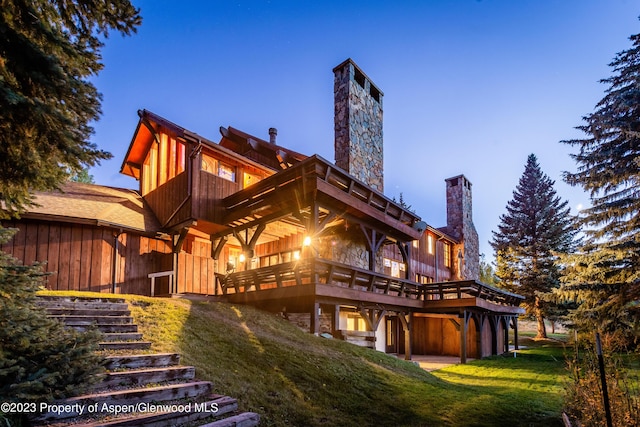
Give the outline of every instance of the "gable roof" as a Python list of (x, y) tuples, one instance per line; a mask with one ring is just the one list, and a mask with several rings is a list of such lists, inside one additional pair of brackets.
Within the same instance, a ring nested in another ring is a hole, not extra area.
[(151, 210), (140, 195), (134, 190), (90, 184), (71, 182), (67, 182), (61, 187), (61, 191), (41, 192), (34, 193), (34, 201), (38, 206), (31, 207), (22, 217), (27, 218), (76, 223), (93, 225), (124, 229), (150, 235), (157, 235), (161, 230), (160, 224)]
[(220, 126), (220, 131), (222, 138), (219, 144), (224, 147), (264, 165), (276, 170), (285, 169), (308, 158), (308, 156), (270, 142), (261, 139), (231, 127), (225, 128)]

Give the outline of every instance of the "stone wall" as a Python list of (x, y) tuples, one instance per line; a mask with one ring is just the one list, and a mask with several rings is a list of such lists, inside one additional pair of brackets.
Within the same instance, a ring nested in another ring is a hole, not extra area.
[[(316, 247), (320, 258), (330, 260), (358, 268), (368, 270), (369, 268), (369, 254), (366, 245), (365, 239), (360, 230), (357, 229), (353, 230), (345, 231), (331, 230), (317, 240)], [(381, 249), (376, 255), (376, 272), (383, 272), (383, 255)]]
[(452, 258), (455, 278), (459, 280), (472, 279), (479, 279), (479, 241), (477, 232), (473, 223), (472, 212), (472, 198), (471, 183), (462, 175), (446, 180), (447, 190), (447, 233), (459, 240), (460, 244), (454, 245), (453, 249)]
[(335, 142), (335, 161), (336, 165), (378, 191), (383, 192), (384, 183), (383, 176), (383, 162), (382, 93), (350, 59), (334, 69), (334, 120)]

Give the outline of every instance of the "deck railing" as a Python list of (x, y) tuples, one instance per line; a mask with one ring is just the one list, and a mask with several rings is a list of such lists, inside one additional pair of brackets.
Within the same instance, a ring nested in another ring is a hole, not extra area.
[(307, 259), (223, 275), (219, 274), (216, 277), (224, 295), (257, 291), (316, 283), (334, 285), (363, 291), (422, 300), (458, 299), (468, 297), (478, 297), (497, 304), (517, 306), (523, 299), (523, 297), (474, 281), (446, 282), (423, 284), (370, 271), (327, 260), (317, 259)]

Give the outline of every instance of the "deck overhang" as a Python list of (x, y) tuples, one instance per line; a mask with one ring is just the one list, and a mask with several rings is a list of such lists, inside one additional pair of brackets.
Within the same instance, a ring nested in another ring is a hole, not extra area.
[(303, 227), (310, 225), (316, 207), (318, 211), (318, 220), (321, 224), (329, 214), (340, 220), (345, 220), (370, 226), (392, 239), (405, 242), (418, 239), (423, 232), (413, 227), (419, 221), (420, 217), (354, 178), (336, 166), (316, 155), (259, 182), (224, 199), (225, 212), (221, 220), (223, 225), (237, 231), (273, 221), (283, 221), (294, 226)]

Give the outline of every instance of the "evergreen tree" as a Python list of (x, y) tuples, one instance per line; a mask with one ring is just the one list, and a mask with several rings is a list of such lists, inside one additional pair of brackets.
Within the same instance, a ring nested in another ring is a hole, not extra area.
[[(99, 333), (95, 331), (80, 333), (65, 327), (59, 322), (47, 317), (45, 311), (36, 305), (36, 291), (42, 287), (42, 280), (45, 275), (39, 265), (23, 266), (19, 261), (0, 251), (0, 353), (0, 402), (42, 402), (74, 395), (83, 390), (95, 380), (95, 374), (101, 370), (101, 357), (94, 352), (98, 349)], [(7, 242), (15, 230), (0, 228), (0, 244)], [(0, 414), (0, 422), (4, 417), (20, 418), (20, 414)]]
[(481, 282), (489, 285), (496, 286), (496, 281), (495, 272), (493, 267), (490, 263), (486, 261), (484, 253), (480, 255), (480, 274), (479, 278)]
[(559, 296), (581, 303), (574, 316), (578, 324), (608, 330), (637, 328), (640, 324), (640, 214), (640, 34), (630, 36), (632, 47), (617, 54), (612, 63), (613, 76), (600, 81), (608, 86), (603, 98), (596, 106), (594, 112), (583, 118), (584, 124), (576, 128), (587, 134), (585, 138), (561, 141), (578, 149), (577, 153), (571, 155), (578, 165), (575, 173), (566, 172), (564, 178), (569, 184), (582, 187), (590, 193), (591, 206), (581, 212), (580, 220), (585, 229), (586, 239), (577, 255), (565, 260), (568, 267)]
[(542, 172), (535, 155), (531, 154), (511, 200), (506, 204), (507, 214), (501, 215), (497, 233), (493, 231), (493, 239), (490, 243), (495, 250), (497, 266), (496, 273), (500, 285), (508, 290), (522, 295), (526, 298), (524, 304), (527, 314), (536, 318), (538, 325), (537, 337), (546, 338), (546, 331), (544, 320), (550, 310), (550, 302), (541, 297), (559, 285), (559, 268), (556, 264), (557, 253), (567, 253), (573, 249), (576, 233), (567, 200), (562, 202), (553, 187), (554, 181)]
[(74, 182), (90, 184), (94, 184), (95, 183), (93, 175), (89, 174), (89, 172), (88, 168), (83, 168), (82, 170), (75, 172), (71, 172), (71, 174), (69, 178), (70, 181)]
[(33, 202), (29, 191), (57, 189), (68, 177), (70, 171), (75, 172), (112, 156), (88, 141), (93, 129), (89, 123), (99, 118), (101, 96), (89, 80), (102, 69), (100, 50), (111, 29), (127, 35), (135, 31), (141, 20), (138, 10), (127, 0), (111, 0), (88, 2), (73, 0), (0, 0), (0, 200), (9, 214), (19, 213)]

